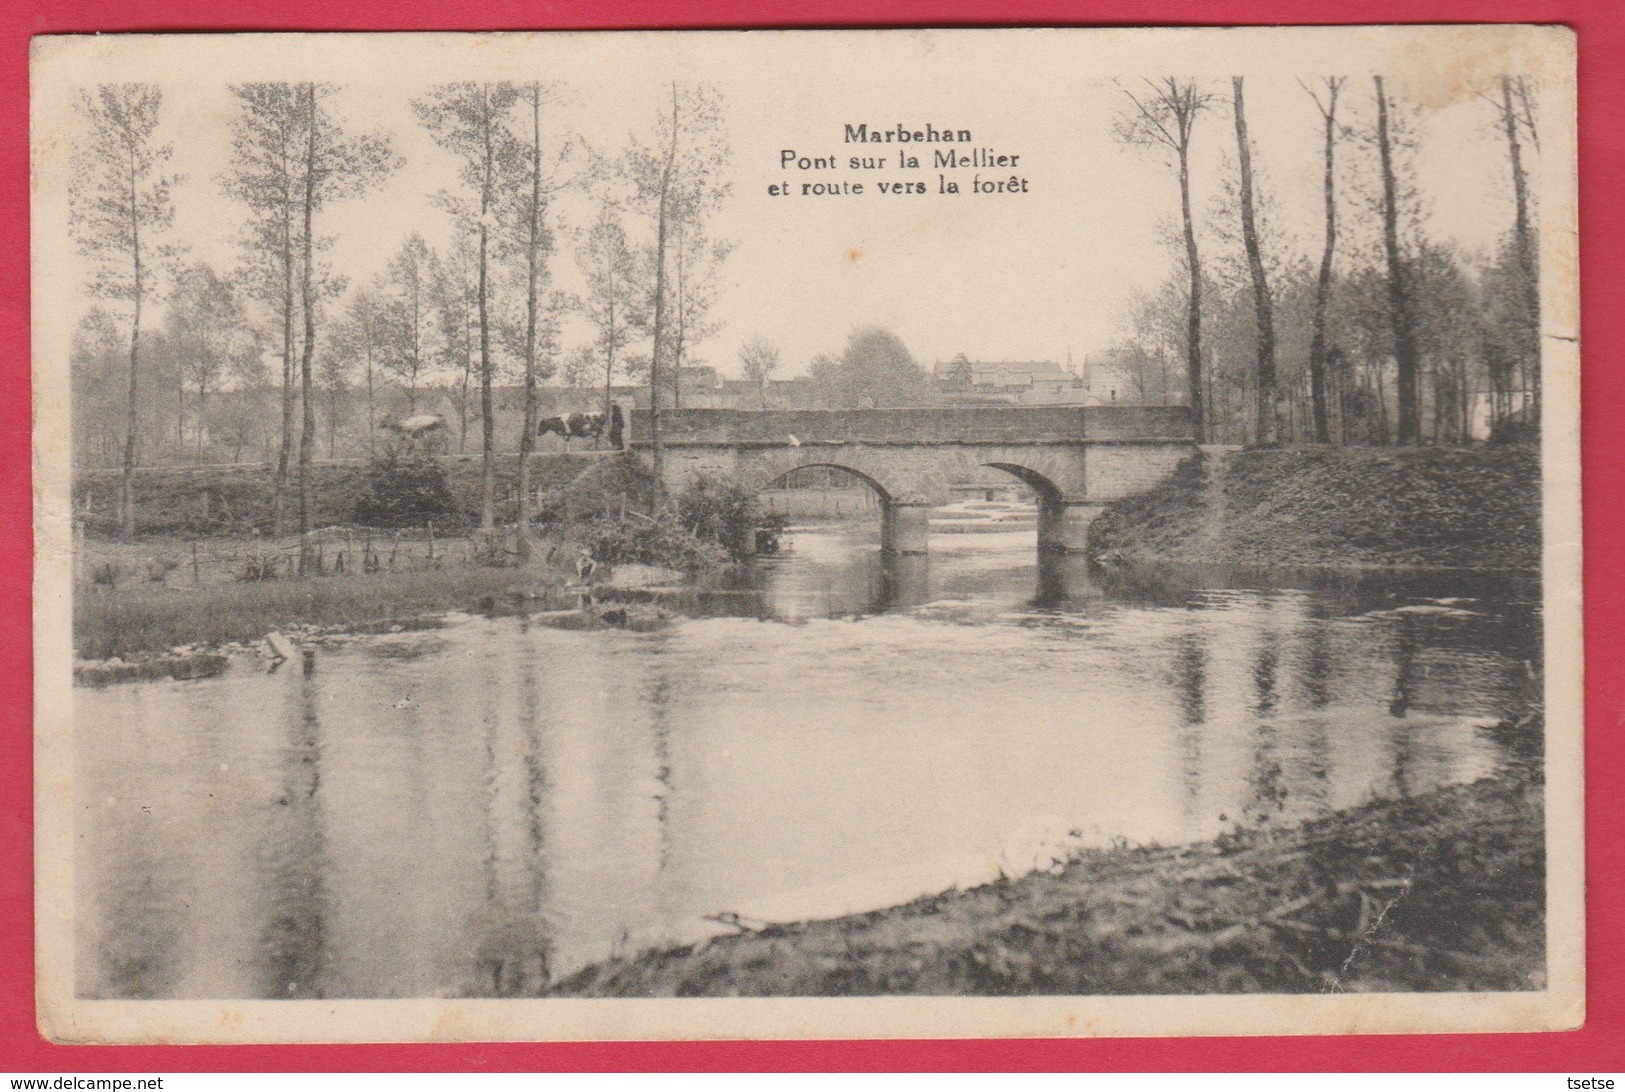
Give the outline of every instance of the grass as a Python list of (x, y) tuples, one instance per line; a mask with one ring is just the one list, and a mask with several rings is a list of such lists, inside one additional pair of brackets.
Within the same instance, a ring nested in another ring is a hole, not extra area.
[(595, 997), (925, 994), (948, 995), (1293, 993), (1541, 989), (1545, 966), (1543, 816), (1539, 774), (1508, 771), (1497, 777), (1408, 799), (1372, 803), (1288, 830), (1247, 829), (1189, 846), (1119, 848), (1083, 854), (1057, 874), (1042, 873), (929, 897), (904, 906), (841, 918), (758, 928), (698, 945), (613, 958), (553, 985), (553, 995)]
[(1242, 451), (1184, 464), (1169, 480), (1141, 495), (1112, 504), (1090, 527), (1090, 555), (1128, 561), (1193, 561), (1262, 567), (1334, 565), (1536, 570), (1541, 552), (1540, 452), (1531, 446), (1508, 444), (1465, 448), (1443, 447), (1403, 448), (1305, 447)]
[(74, 631), (76, 654), (84, 659), (123, 658), (159, 652), (181, 645), (218, 645), (260, 638), (270, 630), (301, 625), (352, 627), (406, 619), (433, 611), (476, 608), (484, 601), (562, 581), (562, 572), (537, 563), (527, 568), (459, 567), (442, 570), (396, 571), (225, 584), (195, 588), (176, 588), (147, 583), (112, 589), (81, 588), (75, 598)]

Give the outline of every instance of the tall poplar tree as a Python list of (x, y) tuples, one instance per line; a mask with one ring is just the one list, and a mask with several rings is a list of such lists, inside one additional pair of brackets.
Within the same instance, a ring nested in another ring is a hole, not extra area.
[(1377, 107), (1377, 139), (1382, 182), (1383, 245), (1387, 268), (1387, 294), (1396, 370), (1398, 413), (1397, 442), (1402, 445), (1420, 443), (1419, 374), (1416, 328), (1411, 288), (1399, 236), (1399, 199), (1394, 157), (1394, 136), (1391, 130), (1389, 102), (1381, 76), (1374, 76), (1374, 85)]
[(1192, 210), (1190, 167), (1190, 151), (1195, 125), (1200, 114), (1209, 108), (1214, 98), (1201, 90), (1196, 81), (1166, 77), (1157, 81), (1146, 80), (1146, 90), (1138, 94), (1125, 88), (1124, 93), (1133, 107), (1117, 124), (1119, 138), (1130, 144), (1161, 148), (1173, 155), (1178, 175), (1184, 248), (1188, 277), (1185, 348), (1186, 352), (1187, 395), (1195, 434), (1199, 442), (1209, 438), (1202, 379), (1203, 368), (1201, 339), (1202, 275)]
[(522, 96), (518, 85), (505, 82), (462, 82), (440, 85), (411, 103), (415, 113), (438, 145), (458, 157), (461, 178), (473, 200), (464, 202), (464, 209), (474, 221), (477, 238), (477, 304), (482, 433), (481, 528), (489, 551), (495, 526), (495, 432), (493, 390), (494, 366), (491, 348), (490, 247), (494, 208), (505, 171), (511, 171), (522, 153), (508, 129), (505, 118)]
[(1256, 389), (1255, 442), (1262, 446), (1273, 445), (1277, 439), (1276, 355), (1273, 309), (1257, 228), (1251, 150), (1246, 121), (1243, 77), (1232, 78), (1232, 100), (1240, 180), (1240, 206), (1243, 240), (1252, 288), (1254, 305), (1256, 350)]
[(133, 472), (136, 463), (144, 304), (156, 291), (159, 260), (165, 252), (158, 240), (173, 220), (171, 190), (176, 178), (164, 171), (172, 155), (172, 146), (157, 137), (163, 93), (155, 84), (102, 84), (82, 96), (77, 107), (87, 127), (84, 142), (76, 149), (74, 179), (70, 189), (71, 227), (80, 253), (90, 261), (90, 292), (101, 298), (131, 304), (125, 431), (119, 497), (119, 527), (125, 539), (135, 535)]
[(626, 156), (626, 168), (635, 188), (636, 199), (653, 225), (654, 243), (652, 257), (650, 391), (650, 442), (656, 489), (662, 488), (664, 451), (660, 419), (667, 368), (677, 368), (676, 303), (673, 297), (675, 246), (680, 236), (702, 237), (705, 222), (730, 189), (724, 177), (730, 151), (722, 129), (721, 100), (716, 90), (706, 85), (684, 86), (671, 82), (669, 102), (657, 117), (653, 144), (634, 143)]
[(1324, 210), (1324, 240), (1317, 278), (1311, 325), (1311, 340), (1308, 363), (1309, 367), (1314, 435), (1315, 441), (1322, 444), (1331, 443), (1327, 383), (1327, 369), (1329, 354), (1327, 331), (1334, 256), (1337, 242), (1335, 171), (1335, 155), (1339, 129), (1336, 120), (1339, 94), (1344, 81), (1344, 77), (1328, 77), (1324, 79), (1325, 98), (1305, 85), (1305, 90), (1315, 102), (1324, 122), (1324, 159), (1323, 182)]
[(312, 521), (313, 457), (317, 441), (313, 368), (318, 324), (315, 213), (331, 201), (358, 196), (378, 183), (399, 164), (386, 137), (375, 133), (349, 135), (328, 102), (337, 94), (333, 86), (308, 82), (299, 87), (304, 141), (301, 184), (302, 248), (301, 289), (303, 344), (300, 362), (300, 387), (303, 407), (300, 452), (299, 522), (302, 539), (301, 572), (314, 560), (313, 544), (308, 541)]
[(226, 192), (247, 206), (250, 218), (242, 241), (257, 296), (271, 304), (281, 326), (281, 429), (272, 491), (272, 525), (276, 532), (284, 530), (287, 488), (293, 456), (295, 389), (295, 331), (299, 298), (295, 291), (303, 118), (297, 86), (287, 83), (262, 82), (235, 85), (230, 89), (237, 100), (237, 112), (231, 122), (232, 160), (220, 182)]

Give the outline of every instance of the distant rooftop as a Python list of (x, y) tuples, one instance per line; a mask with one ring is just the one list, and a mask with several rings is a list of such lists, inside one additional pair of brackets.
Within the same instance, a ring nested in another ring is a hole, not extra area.
[(963, 359), (936, 362), (933, 367), (933, 377), (941, 384), (968, 383), (970, 387), (1002, 389), (1030, 387), (1036, 383), (1072, 382), (1077, 378), (1075, 374), (1056, 361), (972, 361)]

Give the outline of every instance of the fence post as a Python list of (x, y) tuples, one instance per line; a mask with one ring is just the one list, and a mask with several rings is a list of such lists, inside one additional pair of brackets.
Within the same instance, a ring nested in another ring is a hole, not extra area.
[(435, 541), (433, 524), (432, 520), (427, 522), (428, 554), (428, 559), (432, 566), (435, 556)]
[(195, 586), (201, 587), (201, 581), (199, 565), (198, 548), (196, 541), (191, 543), (191, 564), (194, 581)]

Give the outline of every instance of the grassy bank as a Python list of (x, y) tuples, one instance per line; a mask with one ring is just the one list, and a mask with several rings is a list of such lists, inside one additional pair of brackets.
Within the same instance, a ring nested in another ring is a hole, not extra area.
[(527, 567), (456, 567), (443, 570), (397, 571), (223, 584), (192, 589), (143, 584), (108, 590), (83, 590), (76, 598), (74, 610), (75, 653), (80, 659), (126, 658), (163, 651), (179, 645), (216, 646), (261, 639), (268, 631), (301, 626), (359, 628), (378, 623), (405, 621), (430, 612), (506, 605), (545, 587), (563, 585), (567, 572), (539, 561)]
[(1328, 566), (1537, 569), (1541, 543), (1540, 473), (1538, 450), (1528, 445), (1491, 445), (1474, 448), (1354, 448), (1312, 447), (1205, 454), (1185, 464), (1172, 479), (1148, 493), (1111, 505), (1090, 528), (1089, 553), (1099, 560), (1196, 562), (1257, 567)]
[(606, 961), (559, 983), (552, 993), (569, 996), (945, 995), (1207, 993), (1538, 989), (1544, 981), (1544, 872), (1541, 783), (1505, 775), (1403, 801), (1376, 803), (1285, 831), (1252, 830), (1184, 847), (1122, 849), (1085, 854), (1060, 871), (929, 897), (901, 907), (825, 921), (769, 927), (692, 946)]
[[(196, 538), (266, 532), (271, 528), (273, 475), (270, 467), (257, 465), (155, 467), (138, 469), (133, 478), (137, 531), (141, 536), (178, 536)], [(357, 514), (369, 492), (370, 465), (360, 460), (348, 462), (317, 462), (313, 467), (310, 495), (312, 524), (323, 526), (366, 522)], [(115, 471), (81, 473), (74, 483), (74, 511), (91, 535), (111, 535), (117, 533), (120, 477)], [(443, 470), (452, 508), (442, 519), (442, 530), (477, 525), (481, 506), (481, 462), (477, 456), (446, 455), (435, 460)], [(567, 490), (590, 471), (602, 472), (626, 461), (615, 454), (585, 452), (540, 454), (532, 460), (532, 485), (544, 493)], [(512, 521), (517, 501), (517, 459), (505, 456), (495, 463), (498, 520)]]

